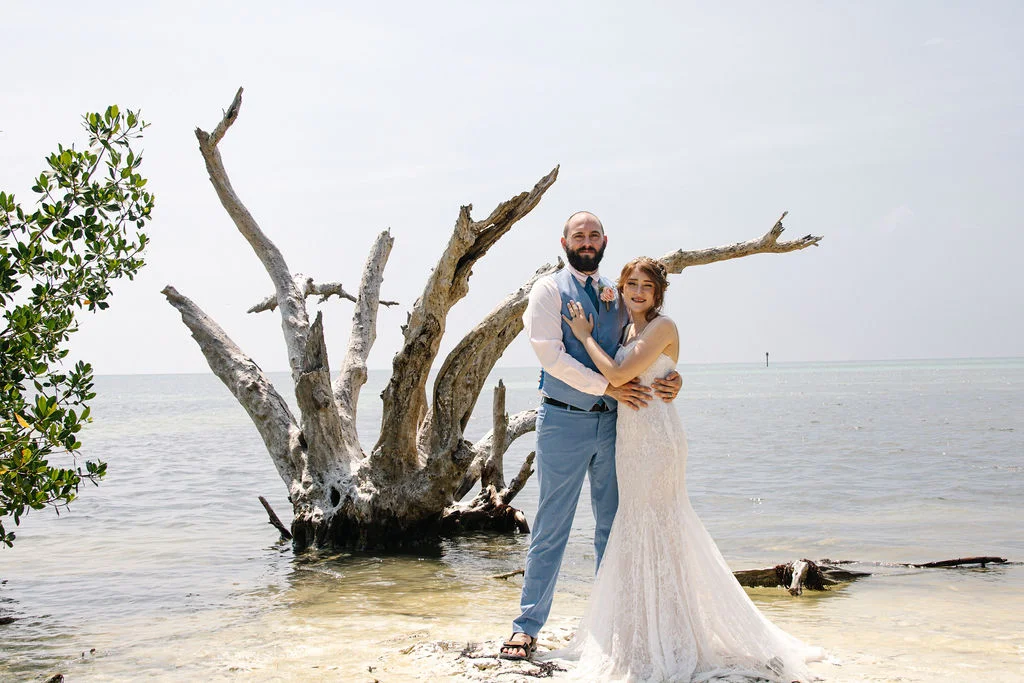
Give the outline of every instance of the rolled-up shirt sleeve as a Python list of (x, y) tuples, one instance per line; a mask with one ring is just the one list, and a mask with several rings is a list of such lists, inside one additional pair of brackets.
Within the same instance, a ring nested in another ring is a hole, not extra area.
[(538, 281), (532, 288), (523, 320), (530, 343), (544, 370), (574, 388), (585, 393), (599, 396), (604, 394), (608, 386), (608, 382), (600, 373), (588, 368), (570, 355), (565, 349), (562, 338), (561, 315), (561, 298), (554, 280), (548, 276)]

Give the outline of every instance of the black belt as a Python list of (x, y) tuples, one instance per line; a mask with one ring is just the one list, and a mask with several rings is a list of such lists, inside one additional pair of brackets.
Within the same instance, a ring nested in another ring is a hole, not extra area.
[(546, 396), (542, 397), (542, 403), (566, 409), (571, 411), (584, 412), (607, 412), (612, 409), (602, 401), (600, 401), (592, 408), (588, 410), (571, 405)]

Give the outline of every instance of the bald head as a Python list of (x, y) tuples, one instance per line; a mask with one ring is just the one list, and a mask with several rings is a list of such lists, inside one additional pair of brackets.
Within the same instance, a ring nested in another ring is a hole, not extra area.
[(600, 230), (603, 235), (604, 232), (603, 225), (598, 217), (592, 213), (587, 211), (578, 211), (570, 216), (565, 223), (563, 230), (563, 238), (568, 238), (571, 229), (577, 229), (581, 228), (587, 230), (595, 226)]
[(579, 211), (570, 216), (565, 225), (561, 242), (569, 263), (574, 268), (583, 273), (591, 273), (596, 271), (603, 256), (607, 241), (601, 222), (594, 214), (584, 211)]

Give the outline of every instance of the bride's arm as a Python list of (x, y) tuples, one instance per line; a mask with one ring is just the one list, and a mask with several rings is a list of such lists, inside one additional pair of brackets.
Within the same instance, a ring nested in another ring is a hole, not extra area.
[(584, 317), (575, 317), (571, 320), (563, 316), (576, 336), (581, 342), (598, 369), (611, 385), (618, 387), (635, 378), (655, 361), (661, 353), (667, 349), (676, 338), (675, 326), (667, 318), (660, 318), (651, 323), (644, 335), (624, 359), (622, 365), (618, 365), (600, 346), (592, 336), (593, 321)]
[[(598, 363), (598, 368), (611, 384), (619, 386), (636, 377), (649, 367), (675, 340), (675, 327), (666, 319), (661, 318), (654, 320), (623, 360), (621, 365), (616, 365), (613, 359), (609, 359), (612, 367), (607, 370)], [(584, 342), (586, 349), (597, 364), (592, 348), (609, 358), (591, 336), (589, 342)]]

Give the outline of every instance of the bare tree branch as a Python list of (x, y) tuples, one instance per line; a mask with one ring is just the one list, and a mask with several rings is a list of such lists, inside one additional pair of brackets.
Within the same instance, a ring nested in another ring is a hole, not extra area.
[[(485, 462), (492, 450), (492, 443), (495, 431), (491, 430), (472, 446), (476, 455), (467, 470), (455, 496), (455, 500), (461, 500), (476, 484), (480, 479), (482, 469)], [(511, 444), (523, 435), (535, 431), (536, 427), (537, 409), (530, 409), (518, 413), (508, 419), (503, 453), (507, 451)]]
[(529, 409), (520, 412), (511, 417), (508, 424), (505, 451), (515, 441), (522, 436), (536, 430), (537, 409)]
[(803, 249), (809, 246), (816, 246), (823, 236), (807, 235), (796, 240), (781, 242), (777, 241), (784, 230), (782, 223), (788, 212), (784, 212), (770, 231), (760, 238), (730, 245), (698, 250), (678, 250), (665, 255), (660, 260), (666, 267), (670, 273), (678, 274), (686, 267), (707, 264), (762, 253), (785, 253)]
[(297, 481), (302, 469), (302, 451), (299, 428), (288, 406), (259, 367), (230, 339), (219, 325), (188, 298), (178, 293), (171, 285), (161, 290), (169, 302), (180, 312), (182, 320), (192, 333), (213, 372), (227, 387), (247, 412), (258, 430), (281, 477), (287, 483)]
[(198, 128), (194, 131), (212, 183), (222, 204), (240, 232), (247, 240), (262, 263), (275, 286), (276, 298), (281, 308), (282, 326), (293, 377), (297, 377), (300, 371), (308, 326), (308, 320), (303, 297), (298, 290), (281, 252), (263, 232), (232, 187), (218, 148), (218, 144), (239, 114), (243, 89), (239, 88), (231, 104), (211, 135)]
[(376, 323), (380, 288), (383, 278), (383, 274), (394, 240), (389, 230), (379, 234), (367, 258), (362, 277), (359, 296), (353, 318), (347, 353), (334, 389), (343, 421), (357, 444), (356, 425), (357, 406), (360, 390), (367, 380), (367, 359), (376, 337)]
[(281, 535), (284, 540), (292, 540), (292, 535), (289, 529), (283, 524), (278, 516), (264, 496), (258, 496), (258, 500), (260, 501), (267, 513), (269, 518), (268, 523), (278, 529)]
[[(316, 295), (321, 297), (318, 303), (322, 303), (332, 296), (337, 296), (342, 299), (346, 299), (353, 302), (357, 302), (357, 297), (347, 292), (341, 283), (335, 282), (316, 284), (312, 278), (296, 274), (294, 278), (300, 280), (302, 284), (300, 288), (304, 298)], [(247, 313), (256, 313), (275, 310), (277, 306), (277, 299), (275, 294), (267, 297), (247, 310)], [(398, 301), (380, 300), (379, 304), (390, 307), (398, 305)]]
[(557, 177), (557, 167), (536, 184), (532, 191), (523, 193), (501, 204), (483, 221), (473, 222), (470, 215), (471, 206), (462, 207), (452, 237), (427, 283), (423, 293), (414, 306), (404, 330), (405, 343), (394, 359), (392, 377), (383, 393), (384, 413), (380, 438), (374, 449), (374, 454), (387, 452), (390, 458), (401, 458), (405, 467), (417, 467), (416, 437), (419, 424), (426, 411), (425, 384), (445, 329), (446, 317), (451, 307), (468, 293), (468, 281), (474, 264), (490, 247), (535, 206)]
[(307, 337), (307, 347), (303, 356), (303, 365), (295, 386), (296, 397), (302, 416), (302, 432), (308, 446), (308, 458), (310, 467), (315, 471), (321, 473), (332, 471), (335, 464), (340, 465), (343, 474), (349, 474), (352, 457), (359, 444), (347, 441), (331, 384), (329, 363), (323, 335), (322, 314), (318, 313)]
[(509, 505), (515, 497), (522, 489), (528, 479), (534, 472), (532, 466), (534, 462), (536, 453), (532, 450), (528, 455), (521, 466), (520, 471), (508, 486), (499, 492), (498, 496), (503, 505)]
[(490, 453), (481, 471), (481, 481), (484, 486), (492, 486), (499, 491), (505, 488), (505, 480), (503, 472), (503, 457), (506, 448), (505, 443), (507, 438), (508, 416), (505, 411), (506, 401), (506, 392), (504, 383), (500, 380), (494, 390), (492, 412), (492, 437)]
[(229, 128), (235, 121), (240, 111), (241, 99), (243, 88), (239, 87), (231, 103), (228, 108), (223, 114), (222, 119), (216, 126), (212, 134), (208, 136), (208, 144), (212, 147), (216, 147), (224, 136)]
[(448, 355), (434, 382), (433, 404), (421, 431), (421, 448), (427, 450), (433, 458), (445, 458), (460, 438), (470, 417), (482, 387), (494, 365), (509, 345), (523, 328), (522, 316), (527, 306), (530, 291), (538, 280), (562, 267), (560, 259), (557, 266), (547, 264), (538, 270), (531, 279), (497, 305), (477, 326), (472, 329)]

